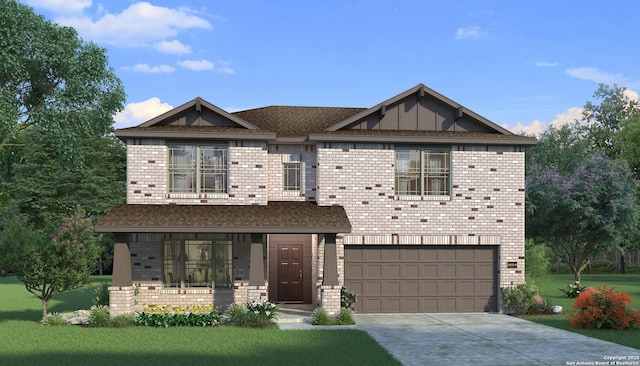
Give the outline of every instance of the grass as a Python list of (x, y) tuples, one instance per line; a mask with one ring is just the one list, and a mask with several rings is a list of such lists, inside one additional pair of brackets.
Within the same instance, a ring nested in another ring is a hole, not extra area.
[[(527, 316), (523, 318), (534, 322), (619, 344), (640, 349), (640, 330), (636, 329), (632, 330), (618, 331), (606, 329), (594, 329), (572, 328), (566, 314), (559, 315)], [(640, 309), (640, 274), (582, 274), (581, 279), (581, 285), (586, 286), (600, 287), (603, 283), (609, 288), (614, 285), (618, 291), (629, 293), (632, 299), (632, 306), (636, 309)], [(568, 283), (573, 282), (573, 274), (552, 274), (536, 284), (542, 297), (553, 305), (561, 305), (565, 313), (572, 310), (575, 299), (568, 298), (560, 289), (564, 289)]]
[[(278, 329), (254, 329), (230, 327), (200, 328), (177, 327), (168, 329), (144, 327), (112, 328), (92, 328), (72, 326), (44, 327), (39, 325), (41, 314), (41, 301), (26, 291), (23, 285), (13, 277), (0, 277), (0, 363), (10, 365), (86, 365), (143, 364), (166, 365), (184, 364), (193, 365), (240, 365), (244, 364), (267, 365), (293, 364), (300, 365), (336, 364), (400, 365), (395, 359), (362, 330), (300, 330), (282, 331)], [(90, 308), (95, 288), (110, 279), (106, 277), (95, 277), (91, 287), (55, 295), (50, 305), (50, 312), (63, 312)]]

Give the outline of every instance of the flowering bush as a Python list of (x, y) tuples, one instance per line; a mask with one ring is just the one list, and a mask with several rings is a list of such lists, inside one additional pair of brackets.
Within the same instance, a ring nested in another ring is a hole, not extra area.
[(580, 283), (576, 281), (568, 284), (565, 289), (561, 289), (565, 294), (568, 298), (575, 298), (586, 288), (580, 284)]
[(255, 299), (243, 305), (233, 304), (229, 306), (225, 313), (225, 322), (230, 325), (236, 326), (266, 328), (272, 326), (277, 318), (279, 305), (266, 299), (260, 300), (255, 300)]
[(253, 326), (261, 328), (265, 328), (269, 326), (274, 323), (277, 318), (277, 313), (279, 305), (275, 303), (265, 299), (259, 301), (254, 299), (250, 302), (246, 303), (245, 306), (247, 310), (248, 318), (248, 323)]
[(615, 291), (615, 287), (608, 288), (603, 284), (600, 288), (581, 292), (578, 296), (573, 306), (575, 310), (569, 316), (572, 326), (580, 328), (607, 328), (619, 330), (626, 329), (632, 327), (640, 327), (640, 311), (634, 310), (631, 306), (631, 297), (626, 293)]
[(221, 313), (211, 305), (197, 305), (177, 306), (149, 304), (144, 303), (143, 306), (144, 311), (137, 313), (134, 322), (137, 325), (162, 327), (177, 326), (214, 326), (221, 323)]

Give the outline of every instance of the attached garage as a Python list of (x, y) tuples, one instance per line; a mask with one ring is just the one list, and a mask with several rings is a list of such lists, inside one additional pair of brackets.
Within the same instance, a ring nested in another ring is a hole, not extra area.
[(345, 287), (357, 295), (356, 311), (362, 313), (490, 312), (497, 311), (498, 285), (498, 246), (381, 246), (345, 246)]

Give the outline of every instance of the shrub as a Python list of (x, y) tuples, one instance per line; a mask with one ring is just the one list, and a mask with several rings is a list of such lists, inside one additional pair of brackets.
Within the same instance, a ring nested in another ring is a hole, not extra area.
[(344, 308), (346, 309), (341, 309), (339, 313), (336, 318), (336, 324), (339, 325), (351, 325), (355, 324), (355, 321), (352, 315), (352, 311), (348, 309)]
[(580, 282), (572, 282), (567, 285), (565, 289), (559, 289), (569, 298), (575, 298), (586, 288), (579, 283)]
[(268, 300), (254, 300), (245, 304), (247, 311), (247, 322), (249, 326), (261, 328), (265, 328), (270, 326), (274, 323), (278, 316), (277, 313), (279, 306), (275, 303)]
[(545, 244), (536, 244), (527, 239), (525, 247), (525, 259), (526, 263), (525, 270), (525, 275), (529, 281), (540, 281), (550, 272), (550, 263), (549, 250)]
[(616, 269), (616, 266), (614, 262), (609, 260), (604, 259), (600, 259), (598, 260), (593, 260), (590, 265), (591, 274), (592, 273), (615, 273)]
[(214, 326), (222, 322), (221, 314), (211, 305), (172, 306), (168, 305), (149, 305), (145, 303), (143, 307), (146, 311), (137, 313), (134, 319), (134, 324), (139, 325), (160, 327), (179, 326)]
[(246, 308), (242, 306), (235, 304), (231, 304), (228, 308), (225, 314), (225, 322), (230, 325), (243, 327), (247, 325), (247, 319)]
[(352, 325), (356, 323), (353, 318), (352, 311), (348, 309), (341, 309), (336, 317), (330, 317), (327, 312), (323, 309), (316, 309), (312, 316), (312, 325)]
[(572, 327), (583, 328), (607, 328), (619, 330), (635, 327), (640, 327), (640, 311), (634, 310), (631, 306), (631, 297), (626, 293), (615, 291), (615, 287), (608, 288), (603, 284), (600, 288), (581, 292), (575, 301), (573, 306), (574, 310), (569, 316)]
[(91, 314), (89, 316), (88, 322), (89, 326), (94, 327), (107, 327), (111, 325), (111, 320), (109, 311), (109, 307), (98, 305), (100, 306), (92, 306), (90, 310), (91, 310)]
[(111, 320), (111, 324), (112, 326), (117, 328), (128, 327), (134, 325), (134, 316), (130, 314), (123, 314), (112, 318)]
[(536, 304), (537, 300), (536, 295), (538, 295), (538, 289), (533, 285), (528, 283), (524, 283), (511, 287), (503, 287), (501, 290), (503, 297), (503, 302), (506, 312), (509, 313), (525, 314), (530, 308)]
[(110, 283), (105, 283), (95, 289), (93, 304), (95, 306), (108, 306), (109, 304), (109, 292), (108, 288), (110, 285)]
[(355, 311), (355, 304), (357, 300), (356, 298), (356, 294), (353, 293), (349, 291), (344, 287), (341, 287), (341, 308), (346, 309), (353, 311)]
[(330, 325), (333, 323), (325, 309), (316, 309), (313, 314), (312, 317), (312, 324), (315, 325)]
[(61, 314), (57, 313), (52, 313), (54, 314), (47, 314), (41, 321), (41, 325), (46, 326), (58, 326), (67, 325), (67, 323), (63, 318)]

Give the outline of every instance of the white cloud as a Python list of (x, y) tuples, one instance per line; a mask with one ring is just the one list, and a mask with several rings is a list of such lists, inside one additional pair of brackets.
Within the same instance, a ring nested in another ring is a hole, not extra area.
[(216, 63), (215, 70), (220, 73), (229, 74), (233, 74), (236, 72), (230, 67), (230, 62), (220, 61)]
[(168, 54), (186, 54), (191, 52), (191, 48), (188, 46), (177, 40), (171, 41), (163, 41), (156, 44), (155, 47), (160, 52)]
[(553, 62), (549, 62), (539, 61), (541, 62), (536, 62), (536, 66), (541, 67), (555, 67), (559, 65), (558, 63)]
[(30, 7), (45, 9), (57, 14), (64, 14), (81, 13), (84, 9), (92, 6), (92, 0), (27, 0), (26, 2)]
[(166, 65), (152, 66), (152, 67), (147, 64), (136, 64), (131, 70), (135, 72), (156, 73), (170, 73), (176, 70), (174, 69), (176, 68)]
[(124, 111), (118, 113), (114, 116), (115, 124), (114, 128), (122, 128), (134, 126), (153, 118), (172, 109), (174, 107), (167, 103), (161, 102), (159, 98), (153, 97), (144, 101), (136, 103), (131, 103), (127, 104)]
[(630, 89), (627, 89), (622, 93), (630, 99), (632, 100), (639, 101), (639, 96), (637, 92)]
[(202, 59), (204, 60), (189, 60), (179, 61), (178, 64), (183, 67), (189, 69), (196, 71), (214, 70), (214, 66), (213, 62), (206, 60)]
[(598, 83), (602, 83), (606, 84), (611, 85), (615, 83), (618, 84), (623, 85), (626, 81), (622, 74), (614, 74), (603, 72), (594, 67), (580, 67), (578, 68), (567, 68), (566, 71), (567, 75), (580, 79), (585, 80), (593, 81)]
[(174, 37), (182, 30), (195, 28), (204, 29), (211, 29), (211, 24), (206, 20), (193, 14), (194, 12), (187, 8), (170, 8), (153, 5), (147, 2), (139, 2), (133, 4), (118, 14), (106, 14), (96, 21), (86, 16), (67, 17), (56, 19), (59, 24), (73, 27), (85, 38), (99, 42), (103, 42), (120, 46), (141, 46)]
[(456, 32), (456, 39), (478, 39), (487, 36), (488, 34), (487, 32), (476, 26), (471, 26), (463, 28), (458, 28)]
[(531, 134), (539, 135), (545, 131), (550, 126), (558, 128), (565, 124), (572, 123), (576, 120), (582, 120), (582, 116), (583, 108), (577, 107), (571, 107), (566, 110), (568, 111), (556, 115), (554, 120), (547, 122), (535, 120), (526, 125), (521, 122), (517, 123), (513, 130), (516, 133), (525, 132)]

